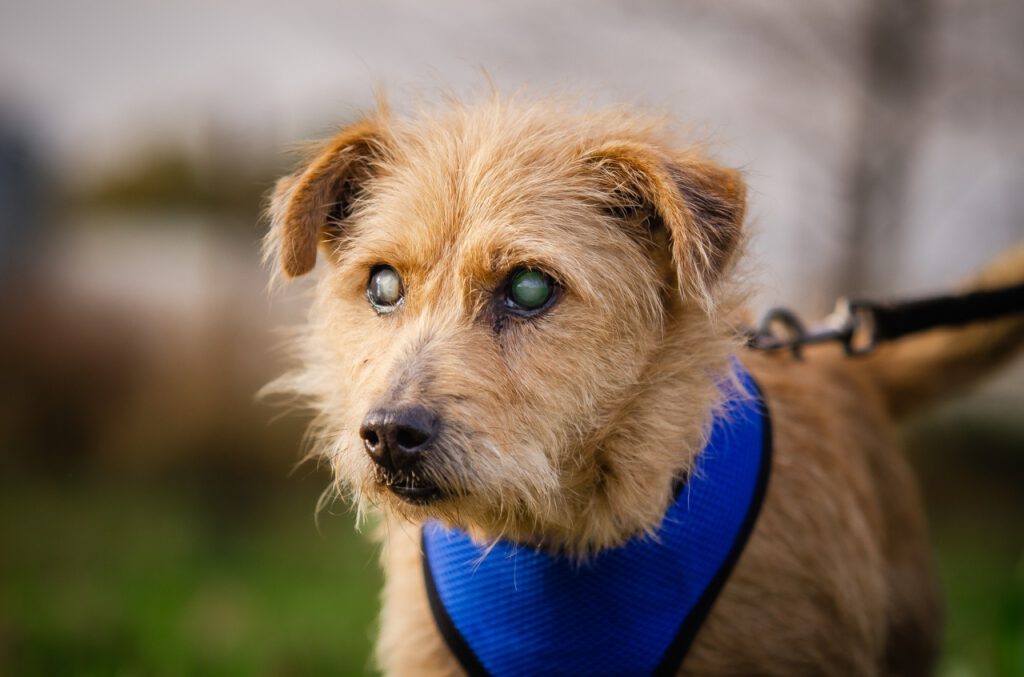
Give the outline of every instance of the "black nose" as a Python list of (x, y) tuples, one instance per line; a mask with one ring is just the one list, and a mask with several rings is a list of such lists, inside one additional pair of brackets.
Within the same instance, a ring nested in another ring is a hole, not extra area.
[(399, 408), (381, 408), (370, 411), (359, 430), (367, 451), (371, 458), (384, 469), (392, 473), (410, 471), (415, 468), (423, 453), (435, 437), (438, 429), (438, 419), (431, 411), (421, 406), (410, 406)]

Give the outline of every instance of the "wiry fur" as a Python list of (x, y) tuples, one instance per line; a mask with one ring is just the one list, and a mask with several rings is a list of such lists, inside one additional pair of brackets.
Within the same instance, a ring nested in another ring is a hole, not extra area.
[[(426, 399), (442, 412), (447, 436), (437, 453), (450, 457), (427, 470), (460, 498), (429, 510), (484, 537), (504, 536), (538, 541), (581, 555), (655, 526), (668, 500), (672, 477), (685, 470), (672, 443), (682, 439), (699, 448), (733, 340), (712, 326), (710, 290), (728, 255), (688, 240), (685, 246), (709, 253), (677, 274), (647, 224), (645, 186), (629, 163), (665, 151), (652, 126), (616, 112), (584, 120), (565, 110), (495, 102), (483, 107), (448, 110), (424, 121), (395, 120), (378, 114), (344, 130), (307, 168), (279, 183), (270, 208), (275, 222), (267, 241), (268, 254), (288, 276), (304, 272), (310, 266), (310, 243), (322, 240), (331, 266), (321, 278), (302, 347), (304, 368), (279, 380), (274, 388), (300, 394), (317, 413), (317, 446), (361, 507), (374, 502), (416, 521), (428, 513), (381, 490), (357, 433), (363, 416), (378, 401)], [(562, 278), (568, 298), (546, 319), (496, 329), (481, 319), (491, 290), (512, 266), (541, 263)], [(401, 268), (409, 293), (399, 317), (377, 318), (362, 294), (371, 267), (383, 261)], [(306, 220), (326, 219), (352, 162), (369, 167), (342, 225), (306, 232)], [(687, 397), (659, 403), (633, 396), (638, 383), (685, 383)], [(676, 275), (691, 281), (692, 300), (678, 297)], [(688, 171), (689, 155), (682, 155), (679, 172)], [(633, 207), (626, 220), (614, 208)], [(701, 236), (691, 227), (687, 240)], [(341, 174), (324, 173), (333, 164)]]
[[(296, 397), (315, 412), (315, 452), (332, 463), (339, 492), (349, 494), (361, 511), (378, 507), (384, 519), (386, 581), (378, 659), (393, 674), (459, 674), (428, 614), (415, 527), (429, 516), (464, 528), (481, 541), (510, 538), (581, 558), (656, 529), (670, 500), (673, 481), (691, 469), (721, 400), (719, 385), (730, 376), (729, 356), (739, 351), (733, 319), (740, 298), (731, 269), (742, 243), (743, 185), (737, 174), (712, 164), (698, 149), (679, 151), (661, 122), (621, 111), (583, 114), (553, 102), (531, 104), (494, 98), (474, 105), (455, 104), (402, 120), (384, 109), (341, 131), (294, 174), (280, 181), (272, 198), (266, 255), (286, 278), (312, 269), (319, 249), (325, 261), (308, 323), (299, 341), (300, 367), (271, 386)], [(805, 362), (749, 355), (743, 359), (765, 388), (775, 423), (776, 460), (766, 503), (752, 539), (683, 668), (692, 673), (854, 674), (926, 672), (936, 650), (938, 615), (919, 502), (898, 446), (880, 380), (833, 356), (817, 354)], [(428, 404), (443, 424), (421, 472), (447, 493), (439, 502), (421, 507), (388, 492), (359, 438), (360, 423), (374, 406)], [(564, 294), (548, 312), (530, 320), (508, 317), (495, 308), (495, 289), (518, 266), (541, 267), (560, 282)], [(370, 270), (381, 263), (398, 269), (406, 286), (403, 305), (391, 315), (377, 316), (364, 297)]]

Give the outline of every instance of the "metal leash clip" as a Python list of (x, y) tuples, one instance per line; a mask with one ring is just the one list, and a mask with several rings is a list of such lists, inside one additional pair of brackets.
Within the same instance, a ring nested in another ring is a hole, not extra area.
[(802, 347), (808, 345), (837, 342), (842, 345), (845, 353), (850, 356), (864, 355), (873, 351), (877, 345), (874, 308), (870, 303), (851, 301), (845, 297), (838, 300), (834, 311), (825, 318), (819, 326), (807, 328), (794, 312), (784, 307), (773, 308), (766, 312), (757, 328), (747, 332), (748, 347), (759, 350), (770, 351), (789, 350), (795, 359), (802, 359)]
[(874, 302), (839, 298), (835, 310), (817, 327), (808, 329), (791, 310), (781, 307), (773, 308), (766, 313), (756, 329), (744, 328), (748, 347), (764, 351), (790, 350), (795, 358), (800, 359), (802, 346), (830, 342), (839, 342), (850, 357), (872, 353), (879, 343), (939, 327), (956, 327), (1024, 312), (1024, 283), (1006, 287), (978, 290), (958, 295), (945, 295), (899, 302)]

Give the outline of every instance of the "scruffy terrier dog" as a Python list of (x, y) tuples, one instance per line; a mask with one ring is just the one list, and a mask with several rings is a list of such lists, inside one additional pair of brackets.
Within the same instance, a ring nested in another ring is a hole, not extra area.
[[(881, 348), (870, 357), (853, 361), (826, 347), (810, 351), (804, 360), (747, 352), (738, 336), (743, 291), (733, 268), (743, 241), (744, 185), (738, 173), (712, 163), (699, 148), (679, 149), (661, 122), (619, 110), (583, 114), (559, 103), (527, 103), (496, 98), (473, 105), (451, 104), (406, 119), (382, 109), (342, 130), (274, 188), (266, 252), (279, 275), (302, 276), (324, 259), (309, 323), (300, 340), (302, 366), (272, 387), (298, 396), (315, 411), (316, 451), (331, 462), (340, 491), (382, 516), (386, 578), (377, 660), (385, 673), (398, 675), (571, 673), (623, 673), (614, 661), (653, 637), (644, 628), (646, 609), (629, 574), (610, 581), (613, 591), (627, 590), (624, 610), (577, 620), (570, 614), (604, 592), (569, 600), (569, 617), (546, 607), (610, 553), (671, 547), (669, 510), (704, 509), (687, 485), (717, 481), (712, 463), (724, 453), (704, 454), (717, 424), (730, 436), (730, 401), (762, 393), (771, 420), (761, 422), (771, 454), (757, 473), (768, 484), (738, 493), (752, 507), (737, 525), (703, 598), (687, 607), (698, 618), (684, 646), (672, 638), (654, 651), (674, 655), (625, 670), (718, 674), (928, 674), (936, 657), (941, 621), (920, 499), (899, 447), (894, 421), (938, 396), (955, 391), (1011, 354), (1024, 336), (1024, 318), (920, 335)], [(562, 584), (544, 590), (508, 633), (506, 611), (529, 574), (564, 562)], [(477, 550), (458, 581), (425, 566), (425, 543), (439, 549), (462, 538)], [(535, 648), (536, 621), (545, 629), (541, 638), (590, 627), (607, 658), (567, 641), (564, 657)], [(975, 284), (995, 285), (1024, 280), (1024, 250), (991, 265)], [(522, 556), (503, 597), (489, 599), (498, 583), (473, 588), (473, 574)], [(679, 602), (668, 588), (643, 600)], [(706, 511), (712, 525), (731, 500)], [(465, 582), (469, 601), (454, 601)]]

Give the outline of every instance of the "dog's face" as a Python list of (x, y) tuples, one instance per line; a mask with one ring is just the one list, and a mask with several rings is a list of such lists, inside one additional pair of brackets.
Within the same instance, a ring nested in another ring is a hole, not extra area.
[[(414, 520), (434, 516), (481, 534), (551, 542), (598, 527), (586, 524), (599, 510), (623, 499), (609, 493), (653, 491), (647, 502), (662, 500), (683, 460), (644, 490), (646, 448), (670, 425), (644, 424), (660, 362), (683, 334), (695, 343), (693, 356), (719, 360), (711, 325), (717, 282), (735, 250), (743, 207), (741, 186), (735, 175), (685, 154), (670, 154), (650, 139), (650, 131), (618, 115), (579, 117), (560, 110), (525, 109), (495, 103), (414, 121), (395, 121), (383, 113), (345, 129), (299, 171), (278, 183), (273, 200), (268, 250), (288, 277), (307, 272), (320, 249), (326, 260), (304, 345), (304, 366), (282, 383), (308, 398), (317, 411), (320, 452), (329, 457), (340, 482), (364, 500)], [(708, 398), (709, 367), (692, 363), (694, 373), (680, 378)], [(702, 411), (682, 417), (699, 429), (707, 412)]]

